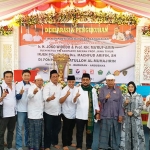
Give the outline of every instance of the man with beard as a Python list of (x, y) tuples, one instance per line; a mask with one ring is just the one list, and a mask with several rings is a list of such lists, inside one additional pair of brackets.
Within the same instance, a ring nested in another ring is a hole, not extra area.
[(81, 150), (82, 149), (83, 135), (84, 127), (86, 124), (86, 146), (87, 150), (92, 150), (91, 148), (93, 140), (94, 121), (94, 115), (96, 119), (99, 120), (99, 108), (97, 94), (95, 89), (90, 85), (90, 80), (91, 82), (90, 76), (88, 73), (84, 73), (82, 76), (82, 82), (81, 86), (77, 88), (74, 94), (74, 97), (73, 102), (77, 105), (76, 114), (76, 125), (77, 131), (76, 136), (77, 146), (77, 150)]

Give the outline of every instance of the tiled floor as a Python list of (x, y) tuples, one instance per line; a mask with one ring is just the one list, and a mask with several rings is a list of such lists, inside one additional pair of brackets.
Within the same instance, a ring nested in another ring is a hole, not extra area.
[[(99, 145), (98, 147), (99, 139), (99, 128), (100, 130), (99, 125), (100, 127), (99, 123), (96, 123), (95, 126), (94, 130), (93, 141), (92, 150), (98, 150), (99, 148), (98, 149)], [(149, 145), (149, 139), (150, 137), (149, 130), (145, 125), (144, 127), (145, 136), (146, 144), (146, 150), (150, 150)], [(61, 133), (60, 131), (59, 138), (59, 144), (61, 147), (61, 149), (59, 150), (62, 150), (62, 144), (61, 137)], [(85, 131), (84, 133), (83, 144), (83, 149), (81, 150), (86, 150), (85, 141)], [(73, 139), (73, 143), (76, 143), (76, 138), (75, 140), (76, 135), (75, 137), (76, 133), (76, 129), (74, 129)], [(69, 147), (69, 150), (75, 150), (75, 148)], [(15, 139), (13, 142), (13, 147), (15, 147)], [(53, 147), (51, 147), (51, 150), (57, 150)], [(25, 148), (24, 150), (26, 150)], [(14, 136), (15, 138), (15, 135)]]

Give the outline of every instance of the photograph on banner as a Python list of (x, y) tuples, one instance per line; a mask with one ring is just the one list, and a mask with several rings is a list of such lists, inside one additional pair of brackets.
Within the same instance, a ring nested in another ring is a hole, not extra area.
[(74, 74), (76, 77), (76, 81), (79, 82), (81, 81), (81, 77), (84, 72), (91, 74), (91, 82), (103, 82), (107, 74), (114, 74), (116, 77), (116, 83), (127, 83), (132, 80), (134, 81), (134, 69), (135, 57), (136, 45), (135, 41), (136, 33), (136, 26), (126, 25), (106, 24), (88, 23), (80, 24), (79, 23), (77, 27), (73, 27), (70, 23), (64, 24), (55, 24), (27, 26), (20, 26), (20, 69), (29, 69), (38, 70), (38, 73), (44, 77), (44, 81), (49, 79), (49, 71), (52, 69), (58, 69), (62, 66), (57, 62), (53, 62), (53, 56), (57, 54), (64, 55), (69, 55), (69, 66), (66, 64), (63, 74), (65, 81), (68, 74)]

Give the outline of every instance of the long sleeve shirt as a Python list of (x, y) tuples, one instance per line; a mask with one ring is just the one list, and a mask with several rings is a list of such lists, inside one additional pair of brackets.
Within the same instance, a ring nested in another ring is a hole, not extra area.
[[(105, 86), (101, 88), (100, 91), (99, 99), (101, 103), (102, 108), (101, 109), (101, 119), (107, 118), (111, 118), (118, 119), (119, 116), (124, 116), (124, 112), (122, 107), (123, 99), (122, 94), (119, 88), (118, 88), (114, 86), (114, 88), (112, 89), (108, 88), (108, 86)], [(110, 97), (107, 101), (106, 99), (107, 98), (105, 98), (108, 93), (110, 93)]]
[(68, 87), (70, 86), (66, 86), (62, 91), (61, 94), (61, 98), (65, 96), (68, 90), (70, 89), (70, 95), (68, 96), (64, 102), (63, 104), (62, 102), (62, 113), (66, 118), (70, 119), (74, 119), (75, 118), (76, 110), (76, 104), (75, 106), (72, 102), (73, 98), (73, 94), (77, 87), (73, 86), (75, 87), (72, 89)]
[[(56, 85), (51, 82), (50, 82), (46, 84), (43, 90), (43, 96), (45, 105), (44, 112), (50, 115), (57, 116), (61, 114), (61, 104), (59, 102), (60, 97), (62, 89), (60, 84), (58, 84)], [(46, 100), (54, 94), (55, 92), (55, 99), (50, 101), (48, 101)]]
[(33, 94), (33, 91), (38, 87), (34, 84), (29, 88), (28, 93), (28, 118), (31, 119), (42, 119), (43, 117), (44, 104), (43, 93), (43, 88), (39, 89), (41, 88), (38, 88), (38, 92), (35, 94)]
[[(77, 119), (88, 120), (88, 116), (89, 102), (88, 91), (84, 91), (81, 86), (79, 88), (78, 86), (74, 92), (74, 96), (72, 97), (75, 97), (79, 89), (80, 96), (78, 97), (76, 102), (74, 103), (77, 105), (76, 112), (76, 117)], [(96, 91), (93, 87), (92, 91), (93, 105), (93, 111), (95, 115), (95, 110), (99, 110), (100, 109), (98, 104), (98, 100)]]
[[(16, 92), (17, 106), (17, 111), (20, 112), (27, 112), (27, 103), (28, 101), (27, 96), (29, 87), (33, 84), (31, 83), (27, 84), (23, 81), (19, 82), (18, 82), (16, 86)], [(20, 91), (23, 87), (24, 93), (22, 94), (20, 94)]]

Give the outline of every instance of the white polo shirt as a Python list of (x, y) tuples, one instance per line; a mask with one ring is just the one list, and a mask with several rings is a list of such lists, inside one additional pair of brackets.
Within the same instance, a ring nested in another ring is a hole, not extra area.
[(30, 34), (24, 34), (23, 36), (23, 40), (28, 41), (32, 41), (33, 39), (32, 35)]
[(3, 104), (3, 118), (10, 117), (12, 117), (16, 115), (16, 99), (15, 95), (16, 97), (15, 92), (15, 85), (16, 84), (12, 83), (12, 91), (7, 84), (6, 85), (5, 81), (3, 81), (2, 85), (1, 85), (3, 89), (4, 91), (4, 89), (8, 89), (9, 93), (10, 94), (6, 94), (8, 95), (3, 99), (4, 100), (0, 103)]
[[(53, 84), (50, 80), (50, 82), (46, 84), (43, 90), (43, 96), (45, 105), (44, 112), (50, 115), (57, 116), (61, 114), (61, 104), (59, 102), (60, 96), (62, 89), (60, 84), (54, 85), (56, 84)], [(54, 94), (55, 92), (55, 99), (48, 102), (46, 101), (47, 99), (48, 98)]]
[(73, 98), (73, 94), (76, 88), (77, 88), (75, 85), (73, 89), (69, 88), (69, 86), (67, 86), (62, 90), (60, 98), (64, 97), (69, 89), (70, 89), (70, 94), (64, 102), (63, 104), (62, 102), (62, 113), (66, 118), (70, 119), (74, 119), (75, 118), (76, 110), (76, 105), (72, 103)]
[(37, 42), (42, 40), (42, 37), (38, 35), (37, 36), (33, 36), (33, 41)]
[[(74, 92), (73, 97), (75, 97), (79, 89), (79, 94), (81, 94), (77, 99), (76, 103), (73, 102), (73, 99), (72, 102), (77, 105), (76, 113), (76, 117), (77, 119), (88, 120), (88, 114), (89, 104), (88, 91), (84, 91), (81, 86), (79, 87), (77, 87)], [(95, 115), (95, 110), (99, 110), (98, 99), (97, 94), (95, 89), (93, 87), (92, 91), (93, 103), (93, 109)]]
[[(43, 93), (43, 86), (41, 89), (39, 88), (34, 84), (29, 88), (28, 93), (28, 118), (31, 119), (42, 119), (43, 117), (44, 104)], [(33, 92), (35, 88), (38, 88), (38, 92), (35, 94), (33, 94)]]
[(19, 81), (16, 85), (16, 94), (19, 94), (21, 89), (22, 89), (23, 86), (24, 93), (22, 94), (22, 98), (18, 100), (17, 101), (17, 111), (20, 112), (27, 112), (27, 101), (28, 103), (27, 96), (29, 87), (33, 84), (30, 82), (30, 84), (25, 84), (22, 80), (20, 83)]

